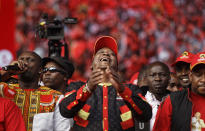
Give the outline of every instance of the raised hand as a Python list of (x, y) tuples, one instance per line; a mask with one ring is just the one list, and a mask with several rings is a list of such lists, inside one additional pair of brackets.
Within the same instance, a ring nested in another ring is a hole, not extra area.
[(120, 75), (119, 76), (118, 72), (116, 72), (116, 71), (112, 69), (108, 66), (106, 70), (105, 69), (105, 73), (110, 77), (108, 77), (110, 82), (116, 90), (120, 93), (124, 91), (124, 86), (122, 84), (122, 80), (121, 82)]
[(21, 60), (17, 60), (19, 61), (14, 61), (9, 65), (18, 65), (19, 70), (8, 70), (9, 73), (16, 74), (20, 74), (26, 71), (28, 68), (27, 64)]
[(104, 72), (100, 69), (97, 69), (92, 71), (88, 81), (87, 84), (87, 85), (91, 92), (92, 90), (92, 93), (95, 89), (97, 84), (104, 82), (103, 81), (104, 76)]

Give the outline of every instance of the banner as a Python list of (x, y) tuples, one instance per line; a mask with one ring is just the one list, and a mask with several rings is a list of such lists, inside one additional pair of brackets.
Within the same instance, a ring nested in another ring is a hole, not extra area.
[(15, 46), (15, 0), (0, 0), (0, 67), (6, 66), (6, 65), (10, 64), (10, 63), (15, 57), (15, 51), (16, 53)]

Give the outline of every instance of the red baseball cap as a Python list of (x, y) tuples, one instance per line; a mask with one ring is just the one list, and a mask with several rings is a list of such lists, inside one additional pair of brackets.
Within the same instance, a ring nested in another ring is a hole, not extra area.
[(201, 64), (205, 64), (205, 52), (201, 52), (197, 53), (197, 54), (193, 56), (192, 61), (190, 67), (191, 71), (196, 65)]
[(117, 57), (118, 51), (118, 46), (116, 41), (113, 37), (109, 36), (102, 36), (98, 38), (95, 43), (94, 50), (94, 54), (96, 54), (98, 50), (100, 50), (102, 48), (106, 47), (112, 50), (115, 54)]
[(173, 67), (176, 63), (180, 62), (191, 63), (192, 61), (193, 54), (187, 51), (184, 51), (176, 60), (172, 65)]

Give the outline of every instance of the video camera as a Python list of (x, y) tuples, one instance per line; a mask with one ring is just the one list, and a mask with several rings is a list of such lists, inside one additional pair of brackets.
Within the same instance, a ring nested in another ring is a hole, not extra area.
[(43, 21), (39, 23), (36, 27), (36, 32), (35, 36), (39, 36), (39, 38), (44, 39), (48, 39), (49, 41), (48, 40), (49, 51), (49, 55), (47, 56), (61, 56), (61, 47), (64, 46), (65, 52), (65, 56), (63, 56), (68, 58), (68, 49), (65, 48), (68, 48), (66, 43), (62, 44), (61, 41), (62, 40), (64, 40), (65, 43), (64, 36), (64, 28), (65, 24), (76, 24), (77, 22), (77, 18), (68, 18), (68, 17), (63, 19), (63, 20), (56, 19), (50, 20), (48, 18), (48, 14), (44, 14), (42, 18), (43, 18)]

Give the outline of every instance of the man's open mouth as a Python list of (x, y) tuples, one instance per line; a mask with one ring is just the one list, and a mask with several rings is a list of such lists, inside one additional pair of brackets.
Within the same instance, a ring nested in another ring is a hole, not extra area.
[(110, 62), (110, 59), (108, 57), (104, 57), (100, 59), (100, 62)]

